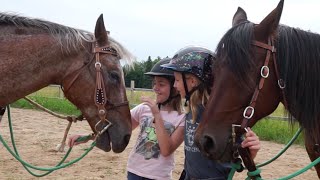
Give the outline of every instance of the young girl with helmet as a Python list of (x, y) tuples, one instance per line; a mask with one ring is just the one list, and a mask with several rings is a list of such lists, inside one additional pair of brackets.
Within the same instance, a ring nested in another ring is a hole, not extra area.
[(135, 129), (139, 124), (140, 128), (140, 132), (138, 136), (137, 141), (129, 156), (127, 167), (128, 173), (128, 180), (149, 179), (165, 179), (167, 180), (172, 178), (172, 172), (174, 168), (174, 152), (183, 141), (185, 115), (181, 111), (181, 98), (174, 87), (174, 79), (173, 72), (159, 66), (170, 62), (171, 58), (166, 58), (161, 60), (152, 68), (150, 72), (144, 74), (153, 77), (153, 89), (156, 95), (156, 101), (147, 97), (143, 97), (140, 99), (144, 102), (131, 110), (132, 122), (132, 128)]
[[(208, 101), (213, 81), (212, 72), (212, 68), (214, 57), (214, 53), (207, 49), (201, 47), (189, 46), (178, 51), (173, 57), (170, 63), (162, 65), (161, 66), (170, 70), (174, 71), (175, 82), (174, 86), (180, 93), (181, 97), (185, 99), (185, 105), (186, 113), (184, 141), (185, 159), (184, 170), (180, 179), (188, 180), (193, 179), (209, 180), (210, 179), (227, 179), (231, 167), (230, 163), (219, 163), (215, 161), (207, 159), (204, 155), (202, 155), (199, 149), (194, 142), (195, 131), (202, 119), (202, 115), (205, 106)], [(247, 138), (242, 142), (242, 147), (248, 147), (253, 158), (255, 157), (260, 147), (260, 141), (253, 131), (250, 130), (246, 135)]]
[[(131, 109), (132, 130), (139, 126), (140, 127), (138, 136), (135, 144), (129, 156), (127, 164), (127, 176), (128, 180), (145, 180), (154, 179), (165, 180), (172, 179), (172, 172), (174, 168), (174, 151), (183, 143), (184, 125), (185, 115), (181, 111), (181, 97), (175, 89), (174, 86), (174, 72), (161, 67), (162, 64), (170, 63), (171, 58), (164, 58), (154, 65), (150, 72), (144, 74), (153, 77), (153, 89), (156, 95), (156, 100), (146, 97), (141, 97), (142, 103)], [(78, 135), (70, 137), (69, 146), (72, 146), (79, 143), (75, 141), (80, 137)]]

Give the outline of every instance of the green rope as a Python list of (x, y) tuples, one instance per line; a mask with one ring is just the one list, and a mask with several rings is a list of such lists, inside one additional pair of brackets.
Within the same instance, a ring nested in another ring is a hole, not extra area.
[[(85, 156), (93, 149), (96, 144), (95, 140), (91, 145), (80, 157), (73, 160), (68, 163), (64, 164), (63, 163), (69, 155), (72, 149), (71, 146), (68, 151), (61, 161), (54, 167), (46, 168), (34, 166), (28, 163), (21, 159), (16, 147), (13, 135), (13, 130), (11, 122), (10, 106), (7, 106), (8, 112), (8, 118), (9, 126), (10, 130), (11, 140), (14, 150), (14, 153), (2, 137), (0, 133), (0, 142), (4, 145), (11, 155), (13, 155), (23, 166), (28, 172), (34, 176), (38, 177), (42, 177), (49, 174), (54, 171), (68, 166), (73, 164), (77, 162), (83, 158)], [(32, 172), (29, 168), (42, 171), (48, 171), (48, 172), (41, 174), (36, 174)], [(90, 134), (89, 136), (85, 136), (78, 139), (77, 138), (78, 143), (80, 141), (86, 140), (91, 137)]]
[(249, 171), (247, 172), (248, 178), (247, 176), (246, 180), (250, 180), (252, 178), (250, 177), (255, 177), (255, 180), (261, 180), (262, 178), (260, 176), (261, 171), (258, 167), (255, 171)]
[(228, 176), (228, 179), (226, 180), (232, 180), (236, 170), (240, 169), (241, 167), (241, 161), (237, 161), (237, 163), (233, 163), (232, 161), (231, 166), (232, 167), (230, 172)]
[(272, 162), (281, 156), (293, 143), (298, 137), (300, 133), (301, 133), (303, 128), (301, 127), (300, 127), (293, 137), (288, 143), (276, 156), (269, 160), (260, 164), (256, 165), (257, 168), (260, 167), (264, 166)]
[[(287, 144), (276, 156), (269, 160), (260, 164), (256, 165), (257, 168), (264, 166), (271, 163), (272, 162), (281, 156), (294, 142), (298, 137), (302, 131), (303, 129), (300, 127), (293, 137)], [(233, 163), (231, 164), (232, 168), (229, 174), (228, 179), (228, 180), (233, 178), (235, 171), (239, 168), (238, 164)], [(258, 169), (257, 170), (252, 172), (248, 172), (247, 175), (251, 177), (253, 177), (260, 174), (262, 170)], [(292, 174), (286, 177), (292, 176), (296, 176), (307, 170), (301, 169), (303, 170), (297, 171), (297, 172)], [(311, 164), (307, 166), (307, 167), (311, 166), (309, 169), (313, 166)], [(260, 177), (256, 177), (256, 178), (261, 179)], [(300, 173), (299, 174), (295, 175), (296, 173)], [(298, 172), (302, 171), (301, 173)], [(255, 173), (259, 172), (258, 173), (258, 174)], [(248, 179), (250, 177), (246, 178)], [(317, 164), (316, 162), (315, 165)], [(283, 180), (282, 178), (281, 180)]]
[(320, 163), (320, 157), (318, 157), (318, 158), (308, 165), (300, 170), (293, 173), (289, 175), (278, 179), (279, 180), (285, 180), (290, 179), (299, 175), (303, 173), (319, 163)]

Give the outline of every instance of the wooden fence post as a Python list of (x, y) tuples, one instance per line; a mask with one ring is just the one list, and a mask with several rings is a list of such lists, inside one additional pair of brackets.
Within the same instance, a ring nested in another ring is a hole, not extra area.
[(63, 87), (59, 86), (59, 97), (60, 99), (64, 99), (64, 94), (62, 90), (62, 88)]
[(130, 89), (131, 87), (130, 92), (131, 100), (133, 100), (134, 94), (135, 81), (131, 80)]

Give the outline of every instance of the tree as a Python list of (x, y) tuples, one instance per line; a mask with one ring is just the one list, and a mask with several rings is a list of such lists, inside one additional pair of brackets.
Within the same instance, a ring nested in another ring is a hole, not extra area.
[(146, 88), (151, 89), (152, 87), (152, 78), (151, 78), (148, 76), (144, 75), (144, 73), (151, 71), (152, 67), (158, 62), (160, 61), (160, 57), (158, 55), (157, 59), (153, 60), (152, 61), (151, 56), (149, 56), (147, 61), (136, 62), (135, 61), (132, 69), (126, 69), (124, 68), (123, 70), (125, 74), (125, 83), (126, 87), (130, 87), (131, 82), (132, 80), (135, 81), (135, 87), (138, 88)]

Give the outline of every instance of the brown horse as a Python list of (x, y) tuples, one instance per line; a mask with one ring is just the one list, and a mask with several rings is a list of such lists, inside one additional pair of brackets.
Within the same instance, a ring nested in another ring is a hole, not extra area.
[[(42, 20), (23, 17), (11, 14), (0, 13), (0, 107), (4, 107), (9, 104), (27, 95), (51, 84), (60, 84), (64, 90), (65, 97), (80, 109), (94, 133), (101, 134), (97, 139), (97, 147), (106, 151), (122, 152), (128, 144), (131, 134), (131, 118), (125, 90), (123, 71), (120, 63), (120, 59), (126, 60), (130, 64), (133, 59), (130, 53), (120, 44), (111, 38), (105, 28), (102, 14), (97, 20), (94, 34), (81, 30)], [(111, 124), (110, 128), (105, 132), (101, 129)]]
[[(227, 161), (231, 159), (231, 151), (232, 142), (230, 138), (232, 124), (237, 124), (243, 128), (237, 131), (243, 132), (244, 128), (248, 126), (252, 127), (258, 120), (272, 113), (282, 101), (291, 116), (291, 123), (298, 121), (300, 126), (304, 128), (306, 149), (312, 161), (320, 156), (319, 148), (320, 140), (320, 79), (319, 75), (320, 69), (320, 35), (312, 32), (286, 26), (279, 24), (284, 2), (281, 0), (276, 8), (258, 24), (254, 24), (248, 21), (245, 11), (239, 7), (233, 18), (233, 27), (227, 31), (219, 43), (216, 50), (217, 56), (214, 65), (214, 83), (209, 102), (202, 118), (204, 118), (196, 132), (196, 141), (202, 151), (212, 159), (220, 159), (223, 161)], [(320, 178), (320, 164), (315, 167)]]

